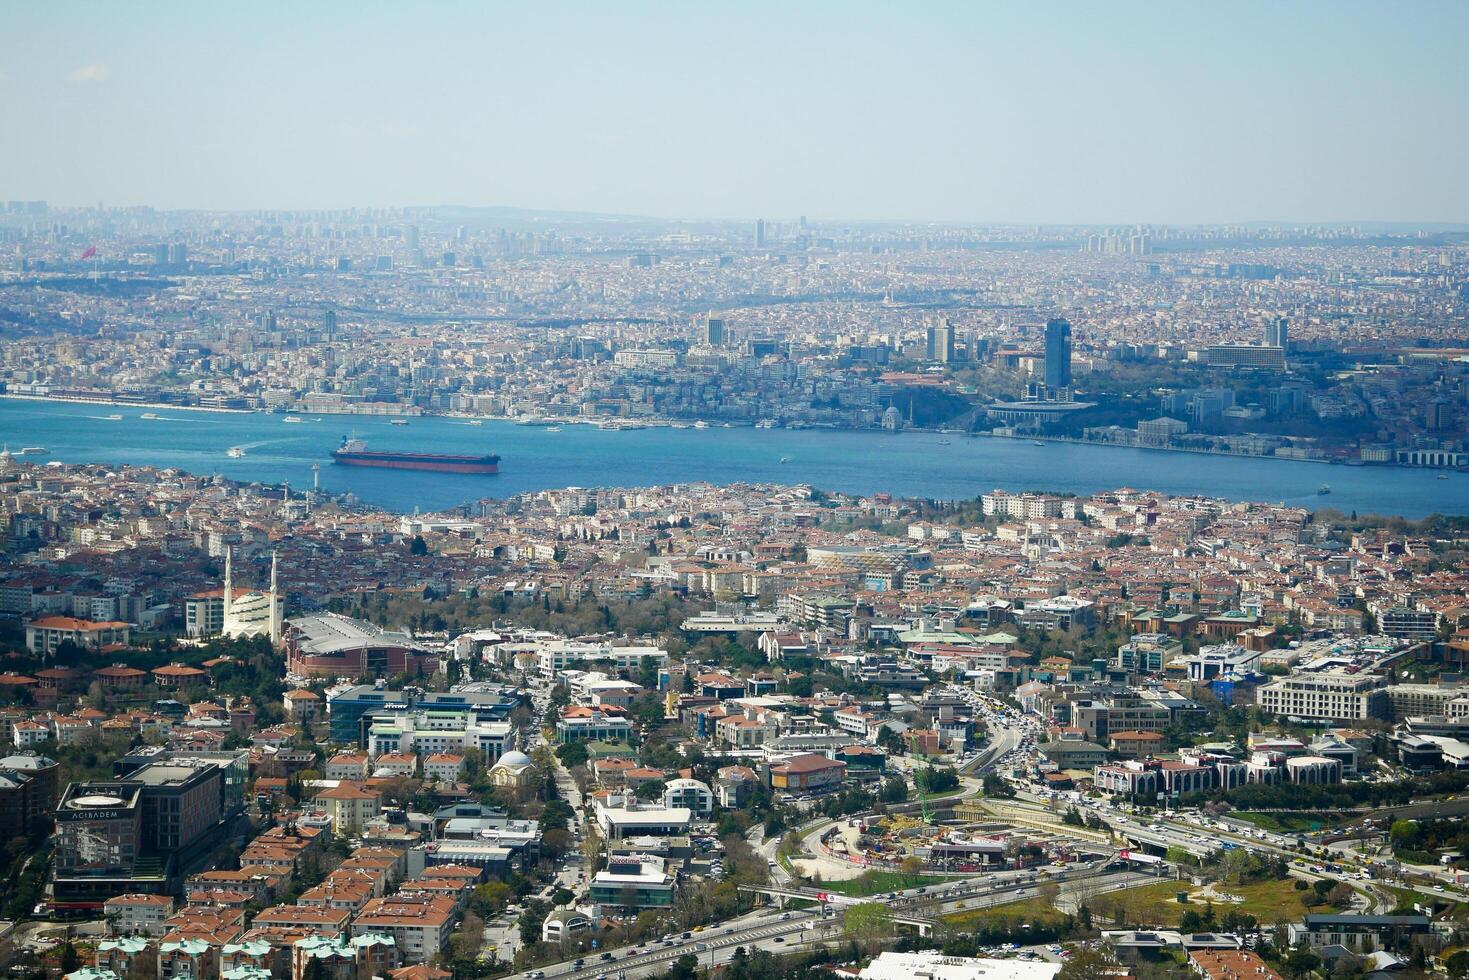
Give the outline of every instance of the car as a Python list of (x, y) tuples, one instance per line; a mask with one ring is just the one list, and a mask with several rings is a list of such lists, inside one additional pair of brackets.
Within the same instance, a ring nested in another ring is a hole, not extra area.
[(574, 967), (581, 968), (584, 964), (585, 960), (583, 958), (579, 958), (574, 961)]
[(791, 919), (791, 913), (785, 912), (778, 917), (783, 921)]
[(527, 973), (527, 980), (542, 980), (545, 976), (544, 971), (538, 970)]
[(600, 959), (604, 961), (609, 961), (613, 959), (613, 953), (609, 951), (608, 952), (604, 952), (600, 955)]
[(773, 943), (784, 943), (785, 941), (784, 937), (780, 936), (773, 937)]
[(692, 933), (687, 931), (681, 934), (681, 938), (686, 940), (692, 938)]

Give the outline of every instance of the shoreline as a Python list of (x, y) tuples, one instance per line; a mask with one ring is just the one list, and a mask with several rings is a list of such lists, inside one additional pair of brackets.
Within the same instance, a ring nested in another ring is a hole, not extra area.
[[(663, 418), (627, 420), (579, 417), (519, 417), (486, 415), (457, 411), (423, 413), (419, 415), (295, 410), (274, 412), (258, 409), (240, 409), (182, 405), (165, 402), (120, 402), (95, 398), (71, 398), (0, 391), (0, 397), (22, 401), (158, 410), (157, 409), (232, 415), (259, 415), (263, 416), (310, 415), (377, 420), (402, 419), (406, 421), (441, 419), (462, 424), (471, 421), (507, 424), (529, 428), (571, 425), (612, 432), (668, 428), (692, 428), (693, 422)], [(1285, 457), (1229, 450), (1170, 446), (1131, 445), (1046, 434), (997, 434), (990, 432), (918, 427), (887, 433), (898, 437), (904, 434), (1054, 443), (1099, 448), (1238, 458), (1271, 462), (1298, 463), (1443, 474), (1469, 472), (1463, 468), (1402, 465), (1394, 462)], [(886, 430), (848, 426), (813, 426), (779, 426), (767, 431), (881, 434)], [(759, 429), (751, 423), (710, 422), (705, 431)], [(632, 421), (632, 425), (618, 425), (618, 421)]]
[(251, 409), (238, 409), (183, 405), (166, 402), (121, 402), (96, 398), (67, 398), (6, 392), (0, 392), (0, 398), (61, 404), (95, 405), (119, 408), (138, 408), (188, 411), (238, 415), (265, 414)]
[[(1329, 459), (1284, 457), (1227, 450), (1216, 450), (1169, 446), (1153, 446), (1131, 445), (1073, 438), (1064, 436), (1031, 435), (998, 436), (988, 433), (971, 433), (975, 437), (1029, 440), (1095, 447), (1149, 451), (1185, 453), (1208, 456), (1219, 456), (1282, 462), (1298, 462), (1334, 465), (1348, 465), (1345, 463), (1334, 463)], [(1375, 464), (1361, 463), (1355, 465), (1392, 467), (1407, 470), (1429, 470), (1435, 468), (1425, 467), (1400, 467), (1393, 463)]]

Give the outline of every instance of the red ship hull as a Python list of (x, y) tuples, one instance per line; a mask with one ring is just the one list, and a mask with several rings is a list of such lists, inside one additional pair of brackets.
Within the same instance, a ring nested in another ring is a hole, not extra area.
[(425, 454), (352, 452), (337, 451), (332, 454), (334, 462), (340, 465), (468, 474), (498, 474), (499, 456), (470, 457), (442, 456)]

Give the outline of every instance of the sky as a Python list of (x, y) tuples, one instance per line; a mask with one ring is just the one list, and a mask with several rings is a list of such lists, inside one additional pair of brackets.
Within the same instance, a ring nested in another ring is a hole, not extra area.
[(448, 3), (302, 2), (98, 4), (51, 1), (0, 5), (0, 197), (55, 204), (221, 209), (320, 209), (465, 204), (705, 219), (792, 218), (1020, 223), (1469, 222), (1469, 2), (1225, 1), (1211, 2), (785, 2)]

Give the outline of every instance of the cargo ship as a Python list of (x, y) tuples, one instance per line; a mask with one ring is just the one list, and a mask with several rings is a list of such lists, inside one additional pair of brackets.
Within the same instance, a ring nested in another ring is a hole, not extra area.
[(473, 474), (497, 474), (500, 457), (496, 455), (470, 455), (367, 451), (365, 441), (344, 438), (340, 447), (331, 453), (334, 463), (343, 465)]

